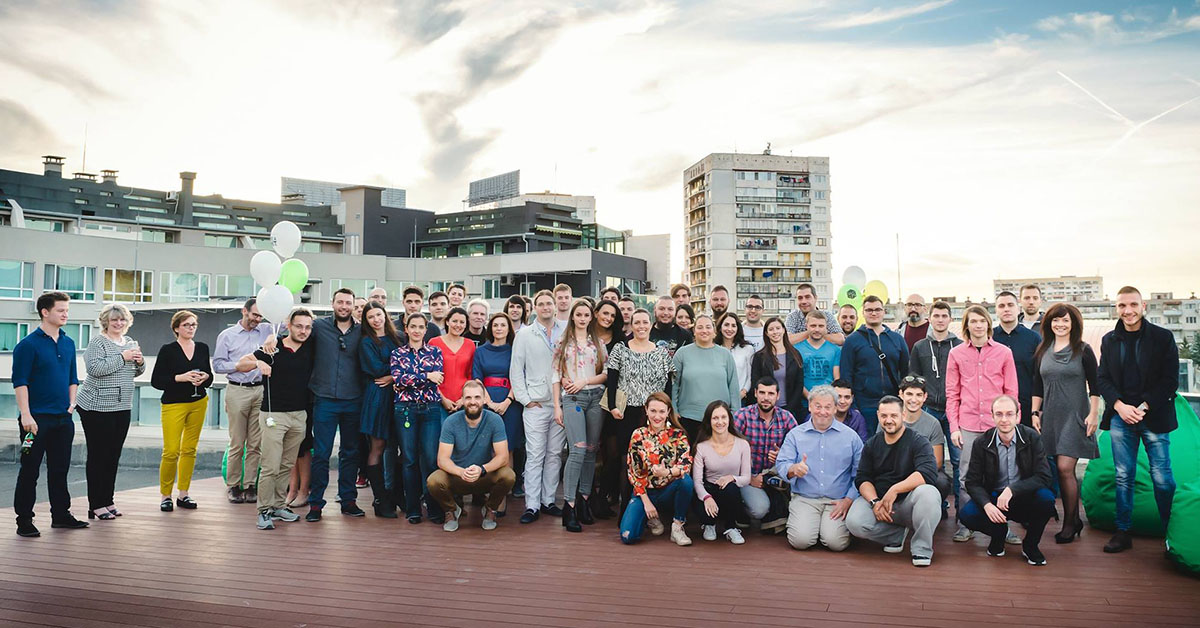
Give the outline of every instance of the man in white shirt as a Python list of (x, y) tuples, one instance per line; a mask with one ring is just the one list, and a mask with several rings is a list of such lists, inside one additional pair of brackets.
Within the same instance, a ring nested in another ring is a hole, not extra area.
[(534, 296), (535, 320), (519, 330), (513, 342), (510, 378), (514, 399), (524, 407), (523, 422), (526, 438), (525, 444), (526, 456), (524, 479), (526, 509), (520, 519), (521, 523), (531, 523), (539, 518), (539, 511), (552, 516), (561, 516), (562, 512), (555, 502), (562, 462), (561, 453), (565, 444), (565, 429), (553, 421), (551, 385), (553, 352), (566, 326), (555, 319), (556, 295), (543, 289)]

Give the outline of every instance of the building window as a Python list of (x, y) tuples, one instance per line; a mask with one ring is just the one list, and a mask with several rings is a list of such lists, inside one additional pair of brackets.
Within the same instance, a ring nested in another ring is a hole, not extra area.
[(134, 206), (132, 205), (128, 208), (133, 211), (145, 213), (164, 214), (168, 213), (166, 209), (161, 208), (138, 206)]
[[(281, 215), (292, 217), (309, 217), (309, 213), (305, 211), (284, 210)], [(242, 208), (234, 208), (237, 209), (244, 209)]]
[(0, 260), (0, 298), (33, 299), (33, 263), (11, 260)]
[(474, 243), (470, 244), (460, 244), (457, 248), (457, 255), (460, 257), (468, 257), (481, 256), (486, 254), (486, 245), (483, 243)]
[(331, 294), (342, 288), (348, 288), (353, 291), (356, 296), (365, 297), (376, 287), (377, 283), (374, 279), (334, 279), (330, 281), (330, 288)]
[(102, 292), (103, 300), (110, 302), (114, 301), (135, 303), (152, 301), (152, 271), (146, 271), (108, 268), (104, 270), (104, 274)]
[(141, 241), (163, 243), (174, 243), (178, 242), (178, 236), (177, 232), (154, 229), (141, 229), (140, 236)]
[(221, 214), (209, 212), (202, 212), (194, 211), (192, 215), (198, 218), (226, 219), (231, 218), (231, 217), (225, 214)]
[(207, 221), (197, 221), (196, 225), (203, 228), (228, 231), (237, 231), (237, 224), (216, 223)]
[(36, 219), (27, 219), (25, 221), (26, 228), (42, 231), (61, 233), (65, 231), (65, 226), (63, 222), (59, 221)]
[(205, 239), (204, 246), (223, 248), (241, 248), (240, 238), (238, 236), (205, 234)]
[(198, 202), (193, 202), (193, 207), (215, 209), (224, 209), (224, 205), (202, 202)]
[(65, 293), (72, 299), (82, 301), (95, 301), (95, 282), (96, 268), (92, 267), (45, 264), (44, 289), (48, 291), (60, 291)]
[(82, 189), (78, 187), (69, 187), (69, 191), (72, 193), (82, 193)]
[(826, 238), (817, 238), (816, 243), (817, 241), (817, 246), (826, 246), (827, 242)]
[(105, 206), (109, 208), (117, 208), (119, 204), (115, 203), (109, 202), (104, 204), (106, 205)]
[(112, 197), (112, 192), (106, 191), (102, 191), (98, 193), (102, 196), (108, 197)]
[(483, 279), (483, 298), (492, 299), (500, 298), (500, 283), (499, 279)]
[(317, 253), (321, 252), (321, 246), (319, 242), (309, 241), (302, 240), (298, 252)]
[(83, 351), (87, 349), (90, 339), (92, 328), (91, 323), (68, 323), (62, 327), (62, 331), (73, 340), (77, 351)]
[(124, 195), (124, 199), (133, 200), (155, 202), (163, 202), (163, 199), (141, 195), (131, 194)]
[(243, 299), (255, 296), (260, 288), (251, 276), (225, 275), (217, 275), (215, 286), (214, 295), (221, 297)]
[(503, 244), (504, 243), (500, 242), (493, 243), (492, 252), (495, 255), (499, 255), (503, 253)]
[(23, 322), (0, 322), (0, 352), (11, 352), (19, 341), (29, 334), (29, 323)]
[(520, 287), (520, 294), (524, 296), (528, 296), (532, 297), (535, 293), (536, 289), (536, 285), (535, 282), (521, 282)]
[(160, 297), (163, 302), (179, 302), (202, 301), (208, 300), (210, 293), (210, 275), (199, 273), (167, 272), (160, 272)]
[(88, 200), (83, 198), (77, 198), (73, 200), (75, 204), (83, 205), (87, 205), (88, 204)]
[(426, 246), (420, 248), (420, 257), (426, 259), (443, 259), (448, 257), (448, 247), (442, 246)]

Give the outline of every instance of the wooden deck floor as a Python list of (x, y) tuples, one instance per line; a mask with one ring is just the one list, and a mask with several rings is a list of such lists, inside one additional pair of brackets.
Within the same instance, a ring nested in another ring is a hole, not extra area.
[[(645, 625), (664, 626), (953, 625), (1104, 626), (1129, 625), (1197, 625), (1200, 621), (1200, 581), (1175, 572), (1162, 557), (1161, 541), (1137, 539), (1134, 550), (1114, 557), (1100, 552), (1107, 534), (1088, 531), (1072, 545), (1042, 544), (1050, 564), (1040, 569), (1026, 565), (1017, 552), (998, 559), (984, 557), (984, 540), (955, 545), (950, 522), (939, 528), (933, 567), (912, 568), (906, 555), (886, 555), (876, 546), (857, 541), (847, 553), (790, 550), (784, 538), (749, 535), (745, 546), (702, 541), (694, 530), (694, 546), (680, 549), (661, 536), (629, 548), (620, 544), (613, 520), (585, 528), (584, 534), (569, 534), (550, 518), (522, 527), (511, 513), (494, 533), (480, 530), (478, 513), (472, 509), (458, 533), (446, 533), (434, 524), (340, 516), (334, 503), (322, 523), (280, 523), (275, 531), (256, 530), (254, 506), (227, 504), (219, 478), (194, 483), (192, 494), (201, 503), (198, 511), (159, 512), (156, 486), (120, 493), (116, 501), (127, 516), (79, 531), (50, 530), (47, 504), (38, 504), (41, 539), (21, 539), (10, 531), (0, 535), (0, 624), (40, 626), (507, 626), (512, 625), (593, 626)], [(85, 499), (78, 498), (75, 513), (84, 515)]]

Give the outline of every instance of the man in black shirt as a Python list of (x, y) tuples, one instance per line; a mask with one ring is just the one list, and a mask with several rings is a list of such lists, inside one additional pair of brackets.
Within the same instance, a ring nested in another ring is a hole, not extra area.
[(300, 444), (305, 439), (307, 409), (310, 404), (309, 382), (313, 369), (314, 349), (312, 343), (306, 343), (313, 329), (313, 314), (305, 308), (295, 308), (288, 317), (288, 335), (280, 339), (277, 350), (269, 353), (262, 349), (242, 357), (237, 364), (237, 371), (248, 372), (257, 368), (263, 374), (264, 392), (259, 418), (261, 434), (261, 468), (258, 487), (258, 511), (257, 528), (274, 530), (274, 520), (293, 522), (301, 517), (286, 507), (286, 494), (290, 472), (296, 460)]
[(861, 495), (852, 505), (846, 519), (846, 525), (853, 536), (883, 544), (885, 553), (901, 553), (909, 528), (914, 532), (911, 547), (913, 566), (923, 567), (931, 565), (933, 533), (940, 519), (941, 497), (936, 487), (937, 467), (930, 443), (926, 438), (907, 428), (902, 417), (902, 400), (889, 394), (880, 399), (878, 417), (881, 429), (865, 443), (855, 482)]
[(693, 336), (689, 331), (678, 326), (675, 321), (676, 317), (676, 308), (675, 303), (668, 295), (660, 296), (654, 307), (655, 322), (650, 334), (649, 340), (659, 346), (665, 348), (672, 357), (679, 348), (693, 342)]

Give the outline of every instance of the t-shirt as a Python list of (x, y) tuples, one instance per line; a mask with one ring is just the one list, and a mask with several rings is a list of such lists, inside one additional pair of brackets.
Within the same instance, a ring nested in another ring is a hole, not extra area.
[(911, 430), (923, 436), (930, 442), (931, 446), (935, 446), (940, 445), (945, 447), (946, 443), (945, 435), (938, 420), (928, 412), (922, 411), (915, 423), (906, 423), (907, 429)]
[(803, 360), (804, 386), (810, 392), (815, 386), (831, 384), (834, 380), (833, 375), (833, 367), (840, 365), (841, 347), (825, 340), (819, 348), (815, 348), (806, 340), (795, 345)]
[(272, 375), (263, 377), (264, 391), (261, 406), (263, 412), (275, 411), (284, 412), (305, 411), (309, 406), (309, 384), (313, 368), (315, 352), (313, 340), (309, 339), (294, 351), (287, 347), (284, 341), (280, 339), (277, 352), (273, 356), (260, 349), (254, 352), (255, 358), (271, 366)]
[[(880, 496), (887, 492), (892, 486), (903, 481), (915, 471), (920, 471), (926, 484), (934, 485), (937, 477), (937, 467), (932, 448), (927, 439), (910, 429), (906, 429), (896, 443), (889, 445), (882, 431), (876, 433), (865, 443), (857, 475), (855, 479), (855, 486), (860, 487), (865, 482), (871, 482)], [(907, 493), (897, 496), (897, 502), (903, 501)]]
[(757, 327), (753, 327), (743, 324), (743, 333), (745, 340), (753, 346), (756, 352), (764, 346), (764, 335), (765, 325)]
[(473, 428), (468, 425), (465, 411), (461, 410), (448, 416), (442, 426), (440, 442), (453, 445), (451, 460), (457, 465), (464, 468), (473, 465), (483, 465), (494, 457), (494, 443), (505, 442), (507, 438), (503, 421), (499, 415), (483, 408), (480, 422)]
[(929, 324), (927, 320), (924, 325), (916, 326), (910, 324), (906, 324), (904, 330), (904, 339), (906, 344), (911, 352), (914, 345), (923, 338), (927, 336), (929, 331)]

